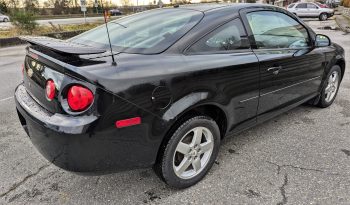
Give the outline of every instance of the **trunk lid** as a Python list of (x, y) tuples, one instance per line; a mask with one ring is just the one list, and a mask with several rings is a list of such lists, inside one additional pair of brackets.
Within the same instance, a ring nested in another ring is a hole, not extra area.
[[(64, 112), (61, 101), (64, 96), (67, 85), (71, 83), (88, 82), (94, 81), (93, 77), (83, 71), (81, 67), (106, 63), (103, 57), (110, 55), (110, 53), (106, 53), (105, 50), (91, 47), (79, 44), (69, 43), (56, 39), (37, 37), (39, 38), (26, 37), (21, 39), (24, 40), (31, 44), (31, 45), (27, 47), (27, 54), (25, 58), (23, 70), (23, 81), (28, 93), (32, 96), (34, 100), (50, 112), (53, 113), (62, 113)], [(56, 94), (54, 100), (49, 100), (46, 96), (46, 84), (48, 80), (53, 80), (56, 88)]]

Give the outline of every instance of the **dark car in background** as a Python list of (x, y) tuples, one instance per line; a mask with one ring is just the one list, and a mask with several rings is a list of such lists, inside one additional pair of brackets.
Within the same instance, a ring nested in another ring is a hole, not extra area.
[(23, 82), (16, 88), (15, 95), (16, 106), (21, 124), (40, 153), (57, 166), (70, 171), (100, 173), (139, 167), (153, 167), (157, 174), (170, 186), (180, 188), (191, 186), (201, 180), (212, 166), (219, 152), (220, 144), (224, 137), (237, 133), (274, 117), (304, 103), (308, 103), (322, 108), (330, 106), (336, 97), (345, 69), (344, 50), (326, 36), (317, 34), (292, 13), (277, 7), (255, 4), (211, 4), (174, 8), (156, 9), (125, 17), (108, 23), (111, 45), (108, 40), (105, 25), (99, 27), (66, 41), (40, 37), (24, 37), (29, 43), (23, 69)]
[(110, 10), (109, 11), (110, 15), (115, 16), (122, 15), (123, 13), (118, 9), (112, 9)]

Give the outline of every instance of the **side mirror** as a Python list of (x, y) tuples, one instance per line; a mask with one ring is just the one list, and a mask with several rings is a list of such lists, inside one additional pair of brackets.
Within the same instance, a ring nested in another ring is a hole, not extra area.
[(315, 46), (318, 47), (326, 47), (331, 45), (331, 41), (329, 37), (325, 35), (319, 34), (316, 35)]

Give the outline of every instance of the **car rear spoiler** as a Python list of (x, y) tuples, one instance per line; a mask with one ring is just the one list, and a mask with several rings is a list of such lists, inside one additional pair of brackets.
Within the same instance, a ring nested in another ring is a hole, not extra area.
[(106, 52), (106, 50), (76, 43), (58, 39), (46, 37), (39, 37), (25, 36), (21, 36), (20, 39), (29, 43), (33, 45), (38, 45), (50, 50), (61, 53), (76, 55), (101, 54), (100, 53)]

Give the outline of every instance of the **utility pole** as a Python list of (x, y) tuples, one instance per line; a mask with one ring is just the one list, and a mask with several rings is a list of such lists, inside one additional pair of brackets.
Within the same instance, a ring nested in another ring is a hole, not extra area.
[(94, 5), (96, 9), (96, 13), (98, 14), (99, 13), (98, 10), (98, 0), (95, 0), (95, 1)]
[(80, 0), (81, 6), (81, 10), (84, 14), (84, 18), (85, 24), (87, 23), (86, 20), (86, 10), (87, 12), (86, 4), (86, 0)]

